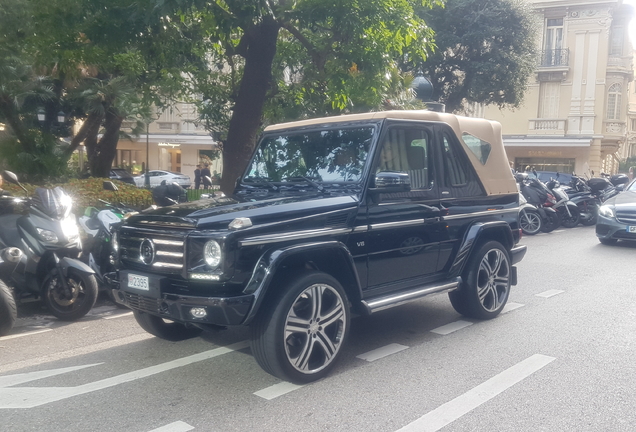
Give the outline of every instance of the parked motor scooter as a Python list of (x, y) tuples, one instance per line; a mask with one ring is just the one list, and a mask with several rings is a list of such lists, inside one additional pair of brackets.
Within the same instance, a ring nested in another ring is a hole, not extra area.
[(575, 203), (579, 209), (580, 217), (580, 223), (585, 226), (595, 225), (598, 218), (598, 213), (601, 203), (600, 198), (595, 194), (592, 191), (585, 180), (580, 177), (573, 174), (570, 182), (569, 187), (563, 187), (571, 201)]
[[(114, 204), (100, 199), (99, 201), (105, 205), (105, 209), (99, 210), (94, 207), (87, 208), (85, 214), (79, 218), (78, 222), (80, 227), (84, 232), (86, 237), (82, 259), (95, 273), (98, 284), (100, 288), (107, 292), (112, 301), (119, 305), (112, 297), (112, 291), (106, 287), (103, 275), (114, 270), (114, 261), (112, 257), (111, 239), (113, 227), (120, 223), (125, 216), (134, 213), (134, 209), (120, 203)], [(104, 190), (108, 190), (117, 192), (119, 188), (113, 183), (107, 180), (103, 185)]]
[[(17, 308), (14, 296), (12, 290), (0, 279), (0, 336), (6, 335), (13, 327), (17, 318)], [(8, 248), (0, 252), (0, 270), (12, 271), (20, 257), (21, 251), (16, 248)]]
[(524, 173), (517, 173), (515, 177), (519, 186), (520, 191), (528, 202), (535, 206), (541, 217), (541, 224), (540, 231), (545, 232), (550, 232), (557, 228), (561, 222), (559, 213), (552, 207), (556, 202), (555, 198), (543, 183), (536, 178), (531, 177)]
[[(0, 265), (0, 278), (13, 289), (17, 303), (28, 297), (42, 298), (52, 314), (62, 320), (76, 320), (87, 314), (95, 303), (97, 296), (97, 283), (92, 269), (77, 259), (81, 251), (81, 242), (75, 218), (71, 213), (72, 199), (60, 187), (53, 189), (37, 188), (33, 197), (15, 199), (23, 210), (20, 214), (5, 214), (0, 217), (0, 257), (20, 256), (15, 263)], [(4, 180), (19, 186), (26, 192), (15, 174), (9, 171), (4, 171), (3, 176)]]
[(578, 226), (580, 219), (580, 212), (576, 203), (572, 202), (566, 192), (561, 187), (560, 183), (556, 179), (552, 179), (544, 184), (550, 190), (556, 199), (557, 202), (553, 204), (555, 210), (560, 213), (561, 219), (561, 225), (566, 228), (572, 228)]

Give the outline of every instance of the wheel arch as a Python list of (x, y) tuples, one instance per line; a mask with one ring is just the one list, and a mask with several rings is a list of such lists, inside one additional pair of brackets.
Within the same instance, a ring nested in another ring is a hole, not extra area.
[(490, 240), (499, 241), (508, 252), (514, 247), (514, 241), (511, 228), (506, 221), (491, 221), (489, 222), (477, 222), (471, 225), (466, 232), (459, 247), (458, 251), (449, 271), (449, 276), (454, 277), (461, 275), (467, 263), (475, 250), (478, 250), (480, 245)]
[(352, 255), (343, 243), (336, 241), (328, 241), (295, 245), (269, 251), (263, 254), (257, 263), (250, 279), (244, 290), (244, 294), (254, 294), (254, 300), (252, 306), (243, 323), (248, 324), (253, 320), (266, 298), (277, 290), (288, 276), (307, 270), (318, 270), (330, 275), (339, 281), (353, 306), (359, 305), (362, 298), (361, 286)]

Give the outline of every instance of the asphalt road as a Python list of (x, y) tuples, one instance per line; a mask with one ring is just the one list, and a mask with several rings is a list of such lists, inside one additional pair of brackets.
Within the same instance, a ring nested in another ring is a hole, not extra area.
[(0, 339), (0, 430), (7, 431), (249, 431), (633, 431), (636, 423), (636, 361), (636, 292), (633, 280), (636, 244), (600, 245), (594, 235), (594, 228), (578, 228), (523, 238), (529, 249), (519, 268), (519, 285), (514, 287), (506, 311), (494, 320), (482, 322), (465, 319), (455, 312), (444, 294), (364, 317), (354, 318), (349, 343), (334, 373), (318, 382), (298, 388), (262, 372), (249, 352), (246, 329), (230, 329), (175, 344), (154, 338), (140, 330), (130, 313), (104, 302), (78, 323), (61, 323), (45, 315), (37, 305), (22, 309), (24, 316), (12, 335)]

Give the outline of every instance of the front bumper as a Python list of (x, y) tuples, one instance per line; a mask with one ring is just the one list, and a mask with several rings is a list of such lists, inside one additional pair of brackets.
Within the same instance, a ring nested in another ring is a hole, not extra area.
[[(169, 284), (168, 278), (150, 274), (146, 274), (135, 271), (135, 275), (148, 277), (149, 283), (149, 290), (143, 290), (127, 286), (128, 277), (127, 272), (110, 273), (104, 276), (117, 301), (136, 311), (140, 311), (171, 320), (184, 323), (225, 326), (230, 325), (241, 325), (251, 309), (254, 299), (253, 295), (226, 296), (210, 297), (175, 294), (165, 291)], [(198, 317), (192, 314), (192, 308), (203, 309), (206, 316)], [(126, 281), (123, 285), (120, 281)]]
[(602, 216), (599, 214), (595, 230), (597, 237), (601, 239), (631, 240), (636, 242), (636, 232), (629, 232), (628, 229), (630, 225), (620, 222), (613, 218), (609, 218)]

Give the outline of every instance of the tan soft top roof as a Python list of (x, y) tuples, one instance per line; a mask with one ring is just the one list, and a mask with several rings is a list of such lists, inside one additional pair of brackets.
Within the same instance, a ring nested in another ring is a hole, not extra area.
[[(416, 120), (446, 123), (454, 130), (471, 162), (478, 174), (488, 194), (493, 195), (506, 194), (519, 192), (511, 172), (508, 160), (502, 140), (501, 131), (501, 124), (497, 122), (480, 118), (472, 118), (425, 110), (415, 110), (403, 111), (395, 110), (327, 117), (277, 124), (269, 126), (265, 129), (266, 132), (307, 126), (369, 120), (394, 119)], [(463, 133), (467, 133), (491, 144), (491, 152), (484, 166), (462, 139)]]

